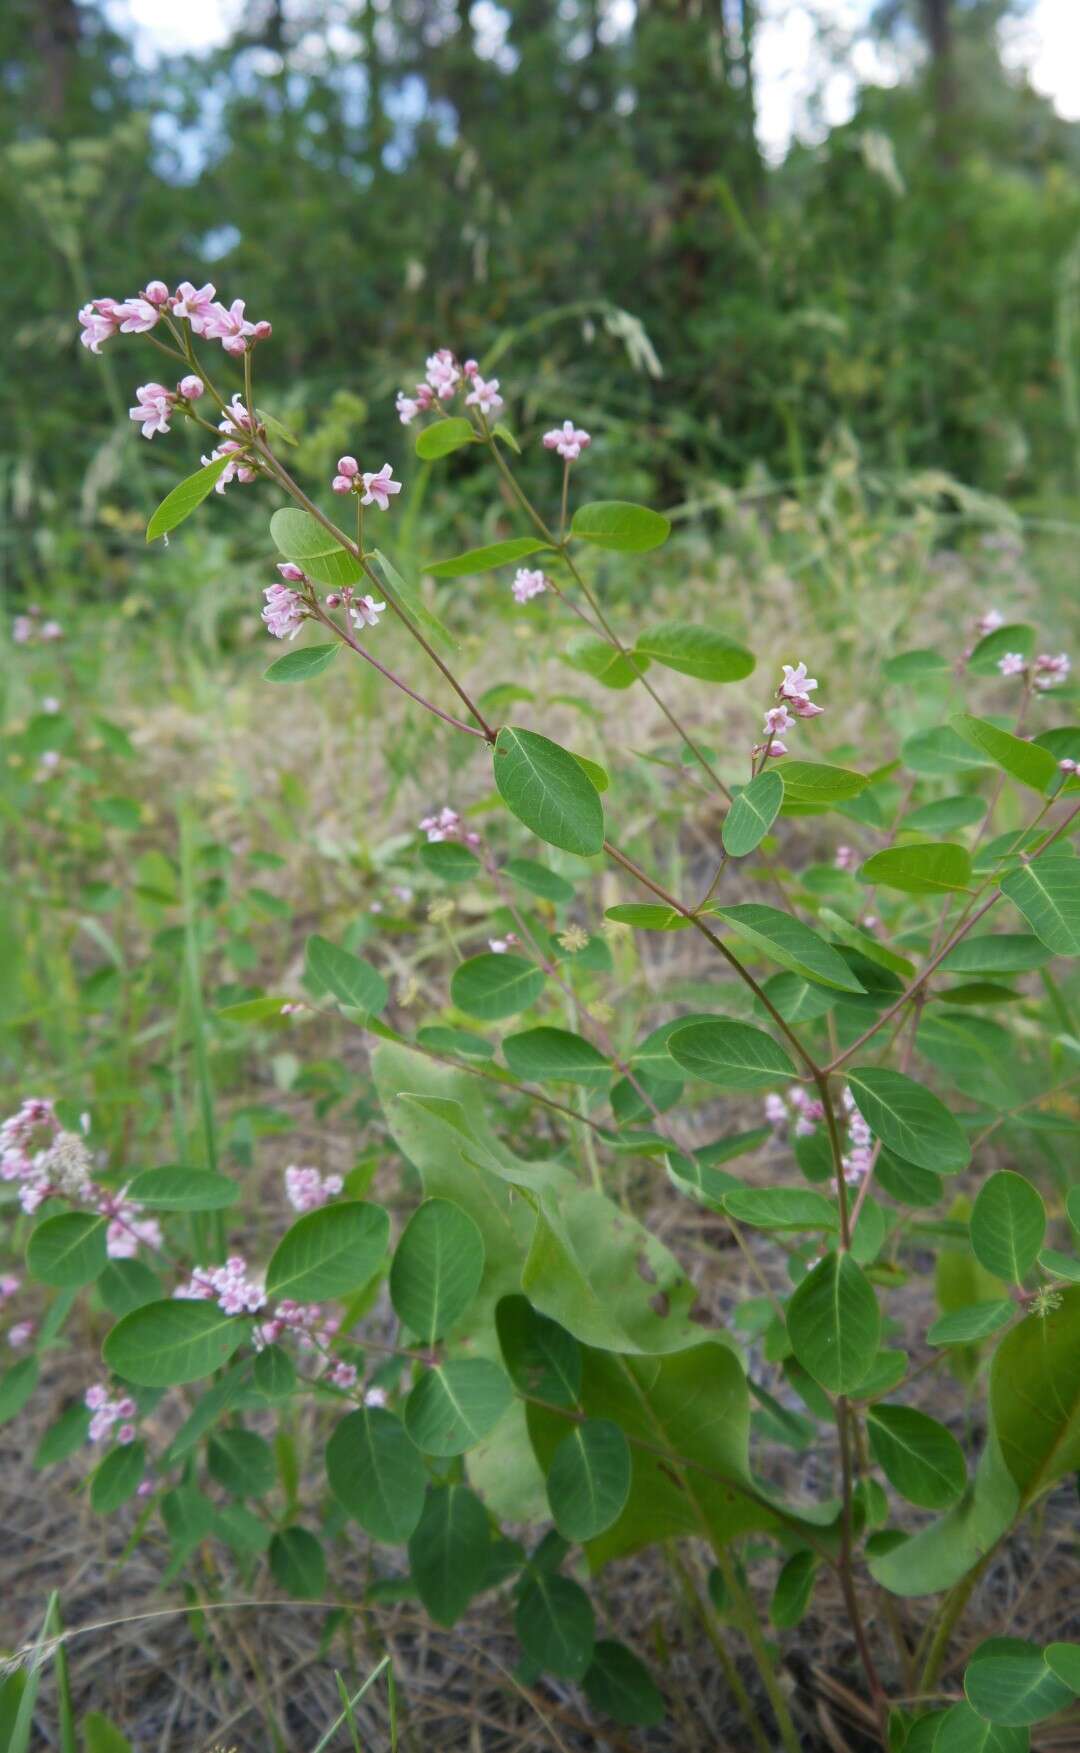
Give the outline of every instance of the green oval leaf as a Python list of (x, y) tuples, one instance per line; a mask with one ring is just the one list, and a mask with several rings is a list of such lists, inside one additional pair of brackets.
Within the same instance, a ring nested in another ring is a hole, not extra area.
[(266, 1273), (266, 1296), (277, 1299), (286, 1298), (302, 1302), (320, 1302), (346, 1295), (368, 1283), (385, 1256), (389, 1235), (389, 1218), (383, 1207), (359, 1201), (339, 1201), (304, 1215), (287, 1231), (272, 1254)]
[(252, 1431), (237, 1426), (218, 1430), (209, 1440), (207, 1450), (208, 1470), (212, 1478), (233, 1496), (240, 1498), (265, 1496), (273, 1487), (277, 1476), (273, 1451), (265, 1439)]
[(145, 1304), (121, 1318), (107, 1335), (101, 1351), (106, 1364), (127, 1382), (150, 1387), (166, 1387), (206, 1378), (225, 1363), (250, 1332), (250, 1320), (224, 1314), (215, 1302), (171, 1298)]
[(1035, 654), (1037, 638), (1036, 628), (1028, 623), (1010, 623), (997, 628), (978, 641), (967, 661), (966, 668), (969, 674), (1000, 678), (999, 662), (1006, 653), (1017, 653), (1028, 659)]
[(284, 508), (273, 514), (270, 524), (271, 536), (284, 558), (297, 564), (313, 580), (334, 589), (355, 585), (363, 580), (364, 572), (358, 561), (342, 547), (341, 542), (307, 512), (292, 508)]
[(595, 1616), (589, 1598), (578, 1584), (560, 1574), (537, 1569), (519, 1597), (515, 1615), (515, 1630), (525, 1653), (542, 1669), (572, 1680), (581, 1680), (592, 1662), (595, 1645)]
[(389, 989), (382, 975), (356, 955), (339, 947), (323, 937), (317, 935), (307, 938), (305, 946), (306, 971), (318, 989), (328, 991), (344, 1005), (378, 1016), (389, 1000)]
[(291, 650), (271, 664), (264, 673), (264, 679), (275, 683), (307, 681), (323, 673), (336, 658), (341, 647), (338, 642), (330, 642)]
[(96, 1213), (68, 1212), (45, 1219), (37, 1224), (28, 1241), (26, 1253), (27, 1268), (33, 1278), (43, 1283), (63, 1288), (76, 1288), (95, 1279), (105, 1267), (108, 1219)]
[(1004, 877), (1000, 884), (1001, 891), (1023, 915), (1037, 937), (1057, 956), (1080, 956), (1080, 861), (1073, 856), (1051, 854), (1021, 866)]
[(1005, 1637), (987, 1640), (976, 1650), (964, 1673), (964, 1688), (968, 1701), (980, 1717), (1006, 1727), (1025, 1727), (1047, 1719), (1073, 1702), (1073, 1691), (1048, 1667), (1040, 1647), (1019, 1639)]
[(486, 1358), (463, 1358), (433, 1366), (422, 1374), (406, 1401), (404, 1415), (406, 1430), (417, 1447), (425, 1454), (441, 1457), (457, 1455), (476, 1445), (500, 1419), (513, 1399), (510, 1382), (500, 1367)]
[(1017, 1314), (1017, 1304), (1005, 1299), (991, 1299), (972, 1304), (938, 1318), (927, 1331), (927, 1343), (936, 1346), (977, 1343), (997, 1331)]
[(874, 1458), (896, 1490), (910, 1502), (928, 1509), (942, 1509), (953, 1503), (961, 1494), (967, 1482), (966, 1466), (963, 1452), (953, 1436), (942, 1424), (913, 1408), (883, 1404), (870, 1406), (866, 1414), (868, 1435)]
[(970, 1222), (971, 1247), (980, 1264), (997, 1277), (1019, 1285), (1034, 1264), (1045, 1237), (1046, 1215), (1042, 1199), (1034, 1187), (1022, 1176), (1010, 1171), (1001, 1171), (991, 1175), (981, 1188), (971, 1213)]
[(419, 431), (415, 444), (416, 456), (422, 460), (436, 460), (478, 440), (471, 422), (465, 417), (452, 417), (439, 420)]
[(788, 1055), (769, 1035), (749, 1025), (723, 1018), (715, 1018), (676, 1029), (668, 1039), (668, 1051), (680, 1067), (706, 1081), (733, 1090), (754, 1091), (772, 1088), (777, 1080), (796, 1076), (795, 1067)]
[(784, 784), (784, 802), (825, 806), (857, 798), (870, 782), (865, 776), (853, 770), (817, 763), (786, 759), (779, 770)]
[(430, 1346), (454, 1325), (473, 1301), (484, 1272), (485, 1252), (482, 1233), (471, 1217), (457, 1205), (437, 1197), (422, 1204), (409, 1221), (396, 1250), (389, 1277), (390, 1298), (396, 1314), (417, 1339)]
[(686, 929), (692, 925), (692, 919), (668, 906), (646, 903), (624, 903), (605, 909), (605, 917), (638, 929), (666, 931)]
[(1004, 1335), (996, 1349), (990, 1371), (990, 1400), (994, 1424), (1004, 1463), (1027, 1503), (1066, 1474), (1080, 1468), (1080, 1287), (1061, 1290), (1059, 1305), (1043, 1317), (1031, 1312)]
[(588, 503), (579, 507), (573, 516), (571, 530), (573, 536), (597, 546), (620, 552), (647, 552), (663, 544), (670, 534), (670, 520), (655, 511), (629, 502), (603, 501)]
[(429, 1489), (420, 1520), (409, 1540), (410, 1572), (424, 1607), (435, 1622), (446, 1627), (455, 1623), (486, 1580), (491, 1552), (490, 1528), (486, 1511), (478, 1497), (462, 1484), (450, 1484)]
[(756, 660), (749, 650), (719, 632), (693, 623), (672, 620), (639, 635), (635, 648), (635, 654), (654, 659), (665, 667), (700, 680), (723, 683), (741, 680), (753, 672)]
[(540, 734), (506, 726), (498, 734), (493, 756), (495, 782), (502, 798), (514, 815), (543, 840), (569, 852), (587, 856), (601, 852), (604, 840), (604, 815), (598, 792), (572, 754)]
[(293, 1526), (275, 1533), (270, 1541), (269, 1560), (271, 1572), (278, 1585), (290, 1595), (300, 1599), (317, 1599), (323, 1594), (326, 1583), (326, 1560), (322, 1545), (316, 1537), (303, 1527)]
[(940, 1174), (956, 1173), (966, 1167), (970, 1159), (970, 1146), (965, 1133), (937, 1096), (904, 1074), (888, 1068), (860, 1068), (848, 1072), (848, 1084), (857, 1107), (876, 1137), (905, 1161)]
[(972, 934), (958, 942), (940, 964), (941, 973), (999, 975), (1024, 972), (1043, 966), (1050, 958), (1050, 950), (1033, 935), (1018, 933), (988, 934)]
[(815, 932), (790, 915), (770, 906), (756, 903), (747, 903), (728, 907), (717, 907), (711, 910), (714, 916), (725, 921), (743, 940), (764, 955), (806, 979), (827, 987), (861, 994), (865, 989), (842, 956)]
[(428, 609), (418, 589), (403, 577), (384, 552), (376, 548), (373, 552), (390, 598), (422, 629), (432, 642), (455, 652), (459, 649), (456, 640), (440, 619)]
[(790, 1629), (800, 1623), (809, 1605), (818, 1568), (818, 1557), (808, 1549), (793, 1554), (784, 1565), (778, 1577), (770, 1606), (770, 1619), (780, 1629)]
[(135, 1176), (126, 1189), (126, 1196), (147, 1209), (205, 1211), (225, 1208), (235, 1203), (239, 1195), (238, 1184), (228, 1177), (210, 1171), (178, 1166), (168, 1166), (146, 1170)]
[(483, 546), (442, 561), (429, 564), (424, 570), (435, 578), (455, 578), (482, 573), (520, 560), (540, 551), (553, 552), (552, 544), (525, 536)]
[(501, 1351), (514, 1385), (524, 1395), (557, 1406), (571, 1407), (577, 1403), (581, 1387), (583, 1364), (581, 1349), (577, 1340), (555, 1321), (538, 1313), (524, 1296), (513, 1295), (500, 1299), (496, 1309), (496, 1323)]
[(600, 1640), (595, 1644), (591, 1663), (584, 1676), (583, 1684), (586, 1695), (593, 1708), (621, 1724), (629, 1726), (655, 1726), (663, 1721), (666, 1713), (664, 1698), (644, 1665), (627, 1646), (614, 1640)]
[(1069, 1687), (1073, 1693), (1080, 1695), (1080, 1643), (1055, 1642), (1047, 1646), (1043, 1652), (1044, 1658), (1053, 1673)]
[(882, 886), (913, 894), (941, 894), (966, 890), (971, 882), (971, 861), (965, 847), (949, 842), (928, 842), (920, 844), (889, 847), (871, 856), (857, 872), (859, 882)]
[(162, 501), (154, 511), (147, 524), (146, 539), (148, 543), (166, 534), (183, 522), (211, 492), (231, 460), (227, 455), (215, 459), (179, 483)]
[(830, 1199), (809, 1189), (767, 1188), (739, 1188), (723, 1194), (723, 1208), (740, 1223), (780, 1231), (820, 1230), (831, 1231), (838, 1227), (838, 1215), (835, 1203)]
[(462, 1011), (481, 1020), (497, 1021), (529, 1008), (541, 994), (545, 978), (543, 972), (522, 957), (508, 953), (484, 953), (459, 964), (452, 975), (450, 989), (452, 1001)]
[(830, 1252), (803, 1280), (792, 1295), (788, 1307), (787, 1328), (795, 1356), (815, 1381), (832, 1393), (850, 1394), (864, 1380), (875, 1360), (880, 1339), (881, 1317), (874, 1292), (862, 1271), (848, 1253)]
[(524, 858), (516, 858), (507, 861), (503, 868), (503, 874), (530, 892), (556, 904), (564, 904), (574, 900), (575, 890), (571, 883), (539, 862)]
[(1059, 779), (1058, 763), (1049, 751), (977, 717), (967, 714), (959, 714), (950, 719), (951, 726), (962, 738), (987, 755), (993, 763), (1021, 783), (1039, 792), (1044, 792)]
[(627, 1503), (631, 1481), (631, 1458), (628, 1443), (619, 1426), (608, 1419), (586, 1419), (561, 1440), (554, 1452), (547, 1477), (547, 1497), (555, 1525), (564, 1538), (579, 1544), (596, 1537), (617, 1521)]
[(932, 802), (917, 808), (903, 818), (902, 830), (921, 833), (936, 837), (982, 821), (987, 811), (986, 800), (976, 795), (957, 795)]
[(423, 1460), (397, 1417), (383, 1408), (364, 1407), (342, 1419), (328, 1440), (325, 1459), (330, 1488), (347, 1511), (374, 1539), (397, 1545), (408, 1539), (419, 1522), (424, 1507), (426, 1472)]
[(1031, 1741), (1027, 1730), (988, 1722), (979, 1716), (965, 1700), (954, 1705), (941, 1719), (932, 1742), (928, 1744), (928, 1753), (976, 1753), (1028, 1753)]
[(779, 770), (771, 769), (760, 774), (735, 794), (723, 824), (722, 841), (724, 851), (731, 857), (742, 857), (753, 851), (774, 823), (784, 799), (784, 782)]
[(612, 1068), (598, 1049), (582, 1037), (567, 1030), (550, 1027), (540, 1027), (504, 1037), (502, 1048), (507, 1064), (516, 1077), (532, 1081), (570, 1082), (588, 1088), (605, 1088), (612, 1078)]
[(638, 654), (626, 655), (606, 640), (588, 635), (581, 635), (572, 640), (563, 653), (564, 660), (577, 670), (590, 676), (602, 685), (614, 690), (624, 690), (632, 686), (649, 667), (649, 659)]

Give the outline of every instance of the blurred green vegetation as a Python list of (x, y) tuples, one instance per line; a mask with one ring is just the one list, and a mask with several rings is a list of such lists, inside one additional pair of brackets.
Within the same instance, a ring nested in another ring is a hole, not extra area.
[[(937, 467), (970, 484), (1050, 510), (1072, 496), (1080, 463), (1080, 132), (999, 61), (996, 31), (1006, 0), (893, 0), (873, 15), (903, 75), (893, 88), (866, 87), (851, 122), (769, 166), (756, 144), (754, 106), (755, 6), (663, 0), (615, 9), (599, 0), (513, 0), (507, 10), (428, 0), (248, 4), (229, 44), (211, 54), (141, 66), (95, 0), (11, 0), (0, 22), (0, 222), (9, 247), (0, 289), (6, 365), (0, 398), (3, 549), (9, 586), (33, 592), (45, 566), (71, 567), (107, 591), (125, 511), (144, 513), (184, 467), (177, 438), (144, 446), (125, 417), (133, 386), (155, 372), (145, 343), (115, 342), (98, 361), (78, 346), (74, 310), (90, 294), (128, 295), (149, 277), (209, 279), (276, 327), (259, 360), (263, 395), (307, 435), (301, 465), (317, 482), (342, 444), (399, 462), (412, 449), (391, 405), (437, 344), (497, 366), (520, 432), (572, 413), (595, 432), (609, 489), (675, 502), (718, 480), (739, 484), (754, 464), (796, 484), (845, 442), (881, 472)], [(447, 473), (455, 505), (469, 498), (470, 464)]]

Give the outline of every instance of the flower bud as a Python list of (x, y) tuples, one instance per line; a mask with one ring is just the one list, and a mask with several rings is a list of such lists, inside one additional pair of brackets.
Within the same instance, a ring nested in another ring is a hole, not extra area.
[(195, 401), (204, 394), (204, 383), (197, 375), (189, 374), (183, 378), (177, 386), (179, 395), (189, 401)]

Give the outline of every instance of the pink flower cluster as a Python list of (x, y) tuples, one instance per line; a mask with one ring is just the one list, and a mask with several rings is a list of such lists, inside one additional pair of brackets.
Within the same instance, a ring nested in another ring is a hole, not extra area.
[(419, 824), (419, 829), (426, 834), (429, 843), (438, 843), (450, 840), (459, 841), (473, 848), (480, 844), (480, 835), (465, 830), (459, 813), (449, 806), (443, 806), (439, 811), (422, 819)]
[[(278, 639), (292, 639), (296, 637), (308, 615), (308, 610), (302, 595), (284, 584), (274, 583), (264, 590), (265, 605), (260, 615), (270, 635)], [(285, 563), (277, 569), (286, 576), (291, 576), (300, 570)]]
[(834, 866), (837, 870), (852, 873), (857, 870), (861, 861), (859, 855), (855, 849), (843, 843), (837, 847), (834, 859)]
[(767, 710), (764, 722), (765, 743), (755, 748), (754, 755), (777, 756), (786, 754), (789, 750), (779, 737), (793, 728), (797, 718), (810, 718), (820, 715), (824, 709), (811, 701), (810, 694), (818, 688), (818, 679), (808, 677), (805, 663), (800, 662), (794, 666), (783, 664), (783, 678), (777, 690), (779, 704)]
[(87, 1389), (84, 1395), (84, 1404), (93, 1413), (88, 1430), (88, 1441), (96, 1443), (112, 1435), (115, 1427), (116, 1441), (123, 1446), (134, 1442), (137, 1429), (132, 1421), (137, 1410), (135, 1401), (127, 1396), (117, 1399), (110, 1398), (108, 1388), (99, 1382)]
[(520, 941), (515, 933), (509, 932), (505, 938), (493, 938), (488, 940), (489, 951), (494, 954), (504, 954), (517, 945)]
[(189, 1283), (175, 1288), (173, 1298), (185, 1300), (215, 1300), (226, 1315), (256, 1313), (265, 1306), (266, 1298), (262, 1285), (249, 1277), (246, 1263), (243, 1257), (236, 1255), (228, 1258), (223, 1266), (207, 1267), (194, 1266)]
[(402, 492), (402, 484), (392, 479), (392, 465), (386, 462), (378, 472), (361, 472), (357, 460), (349, 454), (338, 458), (337, 471), (331, 483), (332, 490), (338, 494), (359, 493), (361, 505), (376, 504), (382, 512), (389, 509), (390, 497)]
[(167, 317), (188, 322), (193, 333), (209, 340), (219, 340), (227, 353), (239, 356), (273, 333), (269, 321), (252, 322), (245, 317), (245, 300), (234, 300), (230, 307), (215, 301), (216, 288), (209, 283), (197, 289), (191, 282), (183, 281), (172, 295), (164, 282), (152, 279), (141, 293), (121, 301), (106, 297), (91, 300), (78, 311), (82, 344), (95, 354), (99, 354), (103, 343), (117, 333), (148, 333)]
[(516, 573), (511, 587), (513, 596), (519, 604), (523, 604), (547, 589), (547, 581), (542, 570), (532, 570), (520, 568)]
[[(316, 1350), (326, 1352), (336, 1337), (340, 1327), (339, 1317), (325, 1314), (319, 1304), (302, 1304), (290, 1299), (285, 1299), (276, 1306), (271, 1318), (261, 1323), (256, 1332), (256, 1344), (260, 1347), (277, 1343), (288, 1334), (295, 1336), (302, 1351)], [(341, 1381), (337, 1385), (348, 1386), (352, 1383)]]
[(12, 639), (15, 644), (24, 645), (40, 642), (47, 643), (54, 642), (63, 638), (63, 629), (58, 621), (50, 619), (42, 621), (40, 608), (32, 604), (26, 614), (15, 616), (12, 625)]
[[(13, 1349), (18, 1349), (31, 1338), (34, 1330), (33, 1321), (23, 1320), (13, 1324), (7, 1335), (7, 1342)], [(0, 1275), (0, 1311), (6, 1302), (15, 1296), (20, 1287), (20, 1280), (13, 1274)]]
[(1039, 654), (1029, 667), (1029, 660), (1021, 653), (1010, 652), (1004, 654), (998, 663), (999, 672), (1006, 678), (1022, 675), (1027, 675), (1030, 667), (1032, 671), (1031, 678), (1032, 685), (1036, 690), (1044, 691), (1060, 685), (1068, 679), (1072, 663), (1067, 653), (1051, 654)]
[(202, 456), (200, 460), (204, 466), (223, 457), (231, 458), (215, 484), (215, 492), (221, 494), (234, 479), (246, 485), (257, 479), (257, 470), (253, 464), (248, 446), (250, 439), (247, 435), (254, 435), (254, 423), (239, 395), (235, 393), (218, 428), (222, 433), (239, 435), (225, 438), (208, 456)]
[(793, 1112), (795, 1117), (794, 1136), (799, 1137), (812, 1135), (824, 1118), (824, 1109), (821, 1102), (810, 1097), (799, 1085), (794, 1085), (786, 1098), (773, 1092), (765, 1097), (764, 1108), (766, 1121), (777, 1132), (787, 1127)]
[(317, 1168), (291, 1165), (284, 1170), (284, 1177), (286, 1197), (294, 1209), (302, 1213), (310, 1212), (324, 1205), (333, 1197), (341, 1193), (344, 1184), (341, 1175), (322, 1176)]
[(160, 383), (154, 382), (136, 388), (136, 406), (129, 409), (129, 418), (142, 424), (142, 435), (149, 440), (158, 432), (165, 434), (170, 430), (169, 422), (175, 409), (179, 406), (186, 408), (204, 393), (204, 384), (200, 378), (192, 374), (184, 377), (172, 392)]
[[(825, 1117), (823, 1104), (796, 1085), (789, 1092), (786, 1098), (774, 1092), (767, 1095), (764, 1102), (765, 1119), (775, 1132), (781, 1132), (787, 1127), (793, 1111), (795, 1116), (794, 1137), (812, 1136), (818, 1129)], [(856, 1107), (849, 1088), (845, 1086), (841, 1095), (847, 1133), (847, 1148), (842, 1156), (844, 1179), (849, 1186), (858, 1186), (873, 1164), (873, 1137), (869, 1127)]]
[(427, 358), (425, 369), (425, 379), (416, 384), (412, 397), (399, 391), (394, 405), (402, 423), (407, 425), (420, 414), (428, 412), (433, 406), (452, 399), (463, 380), (473, 386), (466, 398), (467, 404), (479, 407), (483, 413), (497, 411), (503, 404), (498, 392), (498, 380), (485, 381), (480, 377), (477, 361), (468, 358), (461, 366), (450, 349), (441, 348)]
[(20, 1182), (19, 1203), (26, 1214), (33, 1214), (49, 1197), (60, 1197), (85, 1206), (110, 1219), (106, 1232), (107, 1255), (111, 1258), (133, 1258), (140, 1244), (159, 1249), (162, 1239), (157, 1220), (141, 1218), (142, 1207), (101, 1187), (93, 1178), (91, 1153), (80, 1134), (61, 1129), (51, 1101), (33, 1097), (23, 1102), (19, 1110), (0, 1125), (0, 1180)]
[(542, 441), (544, 447), (556, 452), (568, 462), (577, 460), (584, 449), (591, 445), (591, 435), (585, 430), (576, 428), (571, 420), (566, 419), (561, 426), (550, 430), (544, 434)]

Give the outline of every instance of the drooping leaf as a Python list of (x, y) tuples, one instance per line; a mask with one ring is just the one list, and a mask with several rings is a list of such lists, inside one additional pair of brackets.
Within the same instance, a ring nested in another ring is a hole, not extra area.
[(450, 990), (454, 1004), (468, 1015), (487, 1021), (500, 1020), (531, 1007), (543, 990), (545, 977), (541, 970), (521, 956), (509, 953), (485, 953), (460, 963), (452, 975)]
[(1013, 870), (1001, 880), (1000, 889), (1023, 915), (1034, 933), (1057, 956), (1080, 956), (1080, 860), (1071, 856), (1051, 853)]
[(303, 1215), (288, 1229), (272, 1254), (266, 1273), (266, 1293), (271, 1299), (290, 1299), (300, 1302), (320, 1302), (349, 1294), (369, 1282), (385, 1256), (389, 1235), (389, 1218), (383, 1207), (360, 1201), (339, 1201)]
[(722, 845), (729, 857), (742, 857), (754, 850), (773, 825), (784, 800), (784, 783), (780, 770), (768, 768), (735, 794), (724, 821), (722, 831)]
[(172, 1298), (143, 1305), (120, 1319), (107, 1335), (102, 1350), (105, 1363), (128, 1382), (151, 1387), (163, 1387), (199, 1380), (223, 1365), (247, 1336), (251, 1323), (242, 1317), (225, 1315), (214, 1302)]
[(639, 634), (635, 648), (635, 653), (653, 659), (665, 667), (701, 680), (722, 683), (738, 681), (751, 674), (755, 666), (754, 656), (746, 648), (717, 631), (689, 622), (671, 621)]
[(830, 1252), (803, 1280), (792, 1295), (788, 1308), (788, 1330), (795, 1356), (815, 1381), (832, 1393), (848, 1393), (857, 1388), (870, 1369), (879, 1347), (881, 1320), (875, 1295), (863, 1272), (848, 1253)]
[(618, 1425), (607, 1419), (587, 1419), (573, 1428), (557, 1446), (547, 1476), (547, 1493), (553, 1519), (562, 1536), (572, 1542), (584, 1542), (602, 1533), (619, 1518), (627, 1501), (631, 1480), (631, 1460), (628, 1444)]
[(896, 1490), (910, 1502), (929, 1509), (945, 1509), (959, 1498), (968, 1480), (963, 1451), (944, 1425), (913, 1408), (878, 1403), (870, 1407), (867, 1413), (867, 1431), (874, 1458)]
[(713, 908), (713, 914), (731, 927), (746, 942), (761, 953), (804, 978), (828, 987), (849, 992), (862, 993), (865, 989), (841, 955), (816, 933), (796, 919), (778, 909), (758, 903), (747, 903), (739, 905)]
[(582, 1357), (579, 1343), (556, 1322), (537, 1312), (524, 1296), (512, 1295), (503, 1298), (496, 1307), (497, 1330), (502, 1354), (513, 1383), (521, 1394), (551, 1405), (571, 1407), (576, 1404), (581, 1385)]
[(581, 1680), (592, 1662), (595, 1645), (595, 1617), (589, 1597), (578, 1584), (560, 1574), (534, 1569), (531, 1579), (519, 1596), (515, 1617), (515, 1631), (526, 1654), (542, 1669), (571, 1680)]
[(577, 509), (572, 519), (571, 532), (573, 536), (597, 546), (621, 552), (647, 552), (663, 544), (670, 533), (670, 520), (655, 511), (629, 502), (603, 501), (584, 504)]
[(970, 1228), (971, 1246), (976, 1257), (986, 1269), (1007, 1282), (1020, 1284), (1035, 1263), (1045, 1235), (1046, 1215), (1042, 1200), (1036, 1189), (1022, 1176), (1011, 1171), (999, 1171), (989, 1177), (980, 1190), (971, 1213)]
[(148, 543), (170, 532), (186, 519), (211, 492), (231, 460), (227, 455), (213, 460), (175, 486), (152, 513), (147, 526), (146, 539)]
[(601, 852), (604, 840), (604, 811), (598, 793), (571, 753), (540, 734), (508, 726), (499, 731), (493, 755), (495, 785), (512, 813), (543, 840), (566, 851), (586, 856)]
[(1031, 1312), (1005, 1335), (998, 1345), (991, 1365), (990, 1396), (994, 1422), (1004, 1463), (1027, 1503), (1058, 1479), (1080, 1466), (1080, 1286), (1060, 1292), (1060, 1305), (1043, 1316)]
[(908, 893), (937, 895), (966, 890), (971, 882), (971, 860), (965, 848), (952, 842), (926, 842), (903, 846), (892, 846), (872, 855), (858, 870), (858, 880), (869, 885), (879, 885)]
[(992, 762), (1021, 783), (1039, 792), (1045, 792), (1059, 777), (1057, 762), (1050, 752), (986, 721), (968, 714), (953, 716), (951, 726), (962, 738), (986, 754)]
[(389, 1277), (390, 1296), (395, 1312), (417, 1339), (430, 1346), (452, 1327), (470, 1305), (483, 1277), (485, 1253), (482, 1235), (472, 1218), (456, 1204), (442, 1199), (431, 1199), (422, 1204), (409, 1220), (395, 1253)]
[(491, 1540), (487, 1514), (479, 1498), (463, 1484), (451, 1484), (429, 1488), (421, 1516), (409, 1540), (410, 1571), (423, 1605), (438, 1625), (452, 1626), (466, 1609), (473, 1595), (482, 1587), (488, 1572)]
[(905, 1161), (940, 1174), (956, 1173), (966, 1167), (970, 1157), (970, 1145), (961, 1127), (936, 1095), (904, 1074), (885, 1067), (862, 1067), (848, 1071), (848, 1084), (857, 1107), (876, 1137)]
[(339, 589), (360, 583), (364, 576), (363, 569), (353, 555), (347, 552), (338, 540), (306, 511), (286, 507), (273, 514), (270, 526), (272, 538), (285, 559), (294, 562), (313, 580), (332, 589)]
[(365, 1406), (341, 1419), (328, 1441), (325, 1458), (330, 1488), (349, 1514), (374, 1538), (395, 1545), (407, 1540), (419, 1522), (424, 1506), (427, 1473), (421, 1456), (397, 1417), (386, 1409)]
[(750, 1091), (769, 1089), (778, 1081), (795, 1076), (795, 1067), (785, 1050), (763, 1031), (730, 1019), (716, 1018), (677, 1029), (670, 1036), (668, 1046), (671, 1056), (681, 1068), (704, 1080), (728, 1089)]

